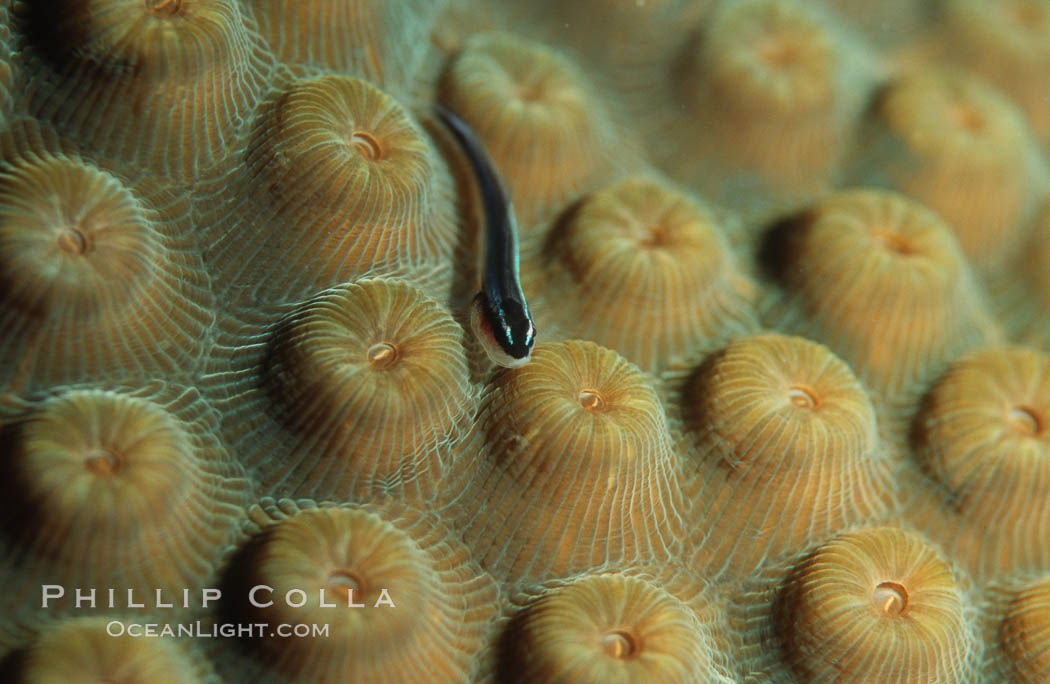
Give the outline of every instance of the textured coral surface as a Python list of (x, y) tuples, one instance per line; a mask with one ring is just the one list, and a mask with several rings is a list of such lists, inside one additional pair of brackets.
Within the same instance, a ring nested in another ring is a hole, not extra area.
[[(163, 682), (1040, 682), (1050, 673), (1050, 0), (110, 0), (0, 0), (0, 680)], [(496, 369), (469, 327), (486, 227), (473, 167), (434, 111), (436, 102), (460, 115), (488, 151), (514, 204), (522, 281), (539, 333), (530, 364)], [(287, 637), (278, 626), (327, 631)]]

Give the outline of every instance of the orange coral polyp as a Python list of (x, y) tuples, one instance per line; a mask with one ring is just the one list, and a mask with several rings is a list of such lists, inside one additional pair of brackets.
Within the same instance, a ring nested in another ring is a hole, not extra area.
[(967, 258), (981, 269), (1001, 268), (1006, 260), (1014, 256), (1047, 182), (1046, 166), (1038, 159), (1037, 144), (1022, 115), (1011, 102), (975, 77), (958, 73), (929, 70), (905, 75), (891, 82), (880, 95), (875, 109), (878, 119), (874, 140), (864, 145), (868, 157), (873, 147), (878, 160), (880, 146), (886, 148), (882, 171), (893, 187), (915, 198), (938, 213), (953, 230)]
[(551, 589), (525, 607), (512, 624), (514, 644), (503, 667), (514, 682), (563, 681), (623, 683), (638, 681), (685, 681), (696, 677), (711, 682), (728, 681), (715, 665), (717, 646), (686, 604), (669, 594), (657, 584), (640, 578), (611, 574), (582, 577)]
[(319, 497), (359, 495), (411, 483), (430, 494), (442, 474), (442, 455), (473, 414), (476, 393), (470, 381), (462, 330), (449, 313), (410, 283), (392, 280), (365, 280), (323, 292), (285, 318), (274, 330), (263, 372), (263, 384), (281, 421), (311, 447), (276, 456), (266, 451), (260, 464), (265, 482), (291, 478), (297, 488)]
[(848, 362), (868, 386), (893, 405), (918, 392), (950, 359), (999, 333), (985, 307), (984, 299), (949, 228), (936, 215), (919, 204), (891, 191), (851, 190), (831, 194), (794, 219), (777, 226), (767, 237), (768, 266), (786, 291), (786, 302), (767, 303), (767, 322), (819, 340)]
[[(738, 471), (779, 467), (778, 459), (787, 453), (808, 460), (834, 455), (862, 459), (871, 458), (879, 448), (875, 416), (871, 402), (848, 366), (823, 346), (802, 338), (769, 334), (735, 340), (705, 364), (689, 383), (684, 396), (686, 413), (692, 417), (689, 429), (701, 442), (725, 452), (709, 454), (723, 461)], [(780, 436), (766, 443), (751, 433), (765, 425), (776, 430)], [(776, 445), (778, 451), (770, 453), (762, 448), (767, 444)]]
[[(208, 258), (224, 287), (251, 284), (256, 303), (308, 297), (320, 290), (357, 278), (394, 273), (402, 276), (420, 269), (444, 274), (458, 236), (448, 171), (420, 124), (397, 99), (366, 81), (349, 76), (328, 74), (303, 78), (287, 75), (259, 108), (238, 157), (231, 159), (206, 180), (204, 196), (222, 198), (233, 185), (242, 202), (234, 207), (222, 201), (203, 201), (201, 223), (209, 228)], [(256, 269), (278, 257), (284, 265), (259, 285), (251, 280)], [(265, 222), (270, 238), (264, 241), (255, 239), (259, 221)], [(257, 200), (266, 206), (265, 216), (258, 216)]]
[[(247, 150), (247, 164), (264, 182), (276, 209), (301, 224), (303, 211), (312, 216), (335, 210), (351, 225), (407, 224), (417, 228), (428, 207), (432, 166), (422, 131), (397, 101), (371, 84), (355, 78), (331, 75), (293, 83), (280, 97), (269, 102), (255, 125), (255, 141)], [(297, 189), (305, 185), (315, 189), (305, 198)]]
[[(274, 606), (260, 609), (261, 616), (273, 609), (282, 620), (293, 622), (313, 619), (319, 622), (331, 622), (332, 613), (322, 604), (334, 601), (347, 606), (347, 601), (374, 607), (386, 590), (397, 597), (395, 605), (405, 609), (398, 613), (380, 611), (371, 617), (360, 611), (338, 612), (331, 636), (343, 647), (368, 635), (378, 636), (377, 643), (356, 645), (362, 653), (372, 651), (386, 642), (383, 636), (400, 633), (408, 627), (421, 625), (412, 616), (426, 615), (432, 608), (427, 588), (438, 585), (422, 551), (392, 525), (373, 515), (346, 509), (329, 508), (305, 512), (278, 524), (268, 531), (252, 568), (258, 583), (272, 588), (266, 598), (274, 597)], [(307, 604), (297, 609), (284, 599), (292, 589), (305, 592)]]
[[(104, 373), (139, 371), (160, 372), (190, 369), (201, 355), (213, 315), (200, 256), (188, 249), (180, 199), (149, 184), (126, 186), (116, 176), (78, 159), (34, 148), (22, 158), (13, 156), (0, 172), (0, 326), (8, 332), (0, 338), (0, 373), (9, 379), (17, 367), (19, 387), (74, 381)], [(10, 135), (17, 139), (27, 132), (17, 129)]]
[[(625, 562), (646, 557), (665, 557), (673, 551), (681, 527), (683, 504), (678, 487), (678, 465), (661, 405), (649, 379), (615, 352), (586, 341), (539, 344), (527, 366), (497, 373), (484, 391), (473, 434), (458, 450), (476, 464), (461, 471), (454, 489), (464, 492), (455, 505), (466, 530), (465, 536), (495, 574), (515, 578), (562, 574), (611, 562)], [(492, 511), (481, 516), (478, 509)]]
[(38, 15), (35, 9), (25, 11), (30, 32), (42, 29), (37, 23), (49, 18), (52, 30), (47, 46), (56, 62), (71, 57), (98, 71), (115, 75), (128, 73), (145, 82), (159, 78), (185, 78), (195, 76), (209, 68), (225, 67), (231, 56), (231, 39), (236, 39), (240, 14), (235, 5), (225, 0), (59, 0), (60, 8), (47, 16)]
[[(889, 457), (879, 437), (873, 405), (850, 369), (824, 346), (801, 338), (768, 334), (736, 340), (704, 362), (686, 383), (682, 396), (692, 484), (685, 486), (692, 500), (705, 502), (693, 527), (699, 556), (694, 562), (713, 571), (748, 572), (766, 559), (803, 547), (846, 526), (885, 515), (896, 504)], [(784, 509), (793, 512), (790, 520), (775, 521)]]
[(544, 255), (550, 261), (535, 275), (528, 266), (526, 281), (536, 293), (535, 308), (563, 337), (589, 339), (618, 351), (645, 370), (662, 370), (673, 357), (689, 352), (701, 344), (712, 345), (730, 335), (749, 330), (753, 324), (751, 282), (740, 272), (711, 209), (663, 180), (641, 176), (633, 176), (586, 196), (564, 224), (558, 222), (552, 229)]
[(114, 177), (98, 169), (72, 160), (54, 158), (35, 163), (23, 163), (0, 173), (0, 277), (9, 284), (5, 304), (49, 320), (64, 306), (74, 305), (76, 319), (119, 314), (135, 300), (137, 293), (154, 279), (153, 265), (162, 255), (145, 211), (137, 199)]
[[(114, 635), (111, 620), (104, 618), (74, 618), (61, 621), (42, 632), (28, 648), (17, 669), (17, 681), (53, 684), (62, 682), (119, 681), (123, 684), (192, 684), (204, 681), (207, 668), (196, 663), (169, 638), (137, 638), (126, 634)], [(118, 622), (119, 628), (123, 631), (129, 626), (143, 628), (140, 624)]]
[(935, 548), (918, 535), (893, 528), (874, 528), (845, 533), (818, 547), (794, 570), (773, 610), (778, 635), (783, 641), (783, 657), (793, 670), (808, 680), (843, 679), (847, 680), (908, 681), (918, 676), (931, 681), (971, 682), (976, 675), (978, 644), (972, 610), (954, 569)]
[[(1046, 430), (1050, 416), (1050, 356), (1038, 350), (1020, 347), (991, 347), (958, 359), (934, 384), (925, 397), (913, 428), (913, 445), (918, 464), (936, 480), (938, 493), (929, 496), (945, 496), (953, 528), (962, 525), (957, 533), (965, 535), (967, 544), (960, 543), (959, 557), (968, 559), (979, 577), (1043, 568), (1050, 557), (1041, 541), (1047, 535), (1050, 512), (1050, 435)], [(994, 539), (996, 554), (980, 553), (980, 548)], [(972, 538), (975, 544), (971, 553), (969, 542)]]
[(276, 671), (291, 681), (465, 682), (495, 608), (496, 586), (469, 560), (466, 548), (434, 517), (395, 501), (357, 506), (317, 506), (311, 502), (275, 501), (268, 499), (250, 512), (253, 539), (244, 558), (237, 619), (325, 624), (330, 628), (325, 636), (292, 639), (271, 637), (251, 642), (251, 659), (242, 666), (250, 669), (265, 665), (270, 676)]
[[(24, 412), (5, 421), (0, 449), (3, 460), (5, 503), (0, 512), (2, 554), (18, 561), (0, 566), (0, 578), (14, 590), (3, 606), (23, 608), (37, 590), (41, 576), (67, 587), (108, 588), (148, 595), (196, 591), (215, 569), (222, 551), (232, 538), (249, 488), (240, 468), (211, 434), (214, 419), (193, 390), (153, 389), (134, 392), (92, 389), (68, 389), (29, 405)], [(68, 591), (59, 603), (62, 610), (72, 605), (74, 593)]]
[(193, 446), (174, 419), (160, 408), (147, 402), (98, 393), (73, 393), (48, 401), (22, 428), (19, 434), (18, 465), (25, 487), (24, 496), (47, 512), (47, 524), (63, 531), (59, 536), (72, 538), (79, 527), (114, 526), (119, 533), (127, 533), (142, 525), (162, 523), (179, 508), (187, 489), (195, 484), (186, 478), (183, 463), (194, 459)]
[(780, 115), (813, 112), (831, 105), (835, 83), (835, 43), (827, 28), (802, 5), (778, 0), (757, 0), (719, 8), (706, 34), (701, 62), (709, 68), (713, 87), (722, 98), (719, 104), (730, 110), (740, 109), (751, 114), (765, 110)]
[[(702, 25), (697, 39), (687, 44), (675, 92), (689, 115), (680, 125), (681, 134), (695, 141), (678, 149), (668, 149), (673, 167), (689, 177), (699, 168), (702, 185), (715, 197), (721, 197), (726, 175), (753, 174), (763, 188), (786, 197), (808, 193), (823, 186), (835, 172), (849, 134), (853, 114), (861, 107), (870, 77), (863, 55), (812, 4), (783, 0), (746, 0), (718, 4)], [(740, 196), (728, 199), (740, 204)]]
[[(1043, 430), (1050, 416), (1050, 357), (1034, 349), (1015, 347), (994, 347), (959, 359), (937, 382), (925, 398), (923, 410), (918, 417), (917, 442), (920, 457), (968, 514), (974, 514), (988, 506), (984, 513), (991, 518), (1007, 517), (1001, 507), (1013, 502), (1022, 507), (1012, 525), (1018, 524), (1031, 513), (1029, 506), (1050, 496), (1050, 440)], [(996, 503), (986, 500), (994, 491)]]

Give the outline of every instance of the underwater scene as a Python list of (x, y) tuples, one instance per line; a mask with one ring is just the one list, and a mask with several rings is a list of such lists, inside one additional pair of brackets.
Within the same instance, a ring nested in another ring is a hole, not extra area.
[(316, 683), (1050, 682), (1050, 0), (0, 0), (0, 682)]

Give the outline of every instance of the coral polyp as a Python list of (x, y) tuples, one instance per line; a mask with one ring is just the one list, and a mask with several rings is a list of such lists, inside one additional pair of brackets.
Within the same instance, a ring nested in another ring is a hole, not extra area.
[[(210, 434), (216, 420), (194, 391), (174, 392), (168, 389), (130, 393), (110, 390), (84, 389), (63, 392), (27, 406), (18, 414), (4, 418), (2, 445), (5, 495), (2, 516), (4, 561), (0, 574), (13, 593), (4, 602), (39, 609), (39, 583), (33, 573), (45, 573), (52, 582), (82, 587), (117, 588), (152, 594), (158, 589), (179, 596), (184, 588), (198, 588), (216, 570), (220, 553), (232, 538), (248, 492), (248, 483), (223, 447)], [(74, 597), (69, 592), (58, 605), (71, 607)]]
[[(129, 373), (135, 369), (168, 372), (194, 365), (203, 352), (202, 339), (213, 318), (199, 256), (191, 252), (180, 220), (186, 207), (178, 198), (140, 184), (141, 197), (112, 175), (81, 160), (35, 149), (24, 157), (15, 157), (0, 172), (0, 322), (7, 331), (0, 343), (0, 359), (4, 360), (3, 376), (17, 385), (70, 381), (105, 373)], [(77, 330), (76, 340), (68, 333)]]
[[(509, 14), (507, 22), (514, 26), (530, 26), (529, 35), (538, 36), (548, 43), (563, 45), (581, 58), (592, 74), (603, 76), (621, 75), (635, 65), (665, 51), (682, 26), (688, 26), (692, 20), (708, 11), (711, 0), (697, 2), (677, 0), (648, 0), (641, 3), (616, 0), (576, 0), (569, 4), (556, 0), (536, 0), (528, 3), (503, 3), (501, 9)], [(549, 22), (550, 17), (557, 17), (557, 21)]]
[[(320, 498), (358, 496), (394, 491), (419, 497), (432, 497), (448, 466), (449, 448), (474, 413), (475, 391), (469, 379), (463, 331), (448, 313), (414, 286), (397, 280), (366, 280), (322, 293), (277, 323), (268, 342), (260, 373), (261, 400), (271, 405), (269, 411), (292, 435), (290, 440), (281, 435), (266, 438), (267, 447), (256, 448), (260, 434), (248, 434), (243, 446), (269, 486), (290, 487)], [(275, 455), (274, 444), (289, 443)]]
[[(897, 78), (884, 88), (874, 108), (875, 122), (863, 148), (864, 178), (871, 178), (872, 171), (893, 187), (933, 208), (952, 228), (968, 260), (981, 270), (1000, 268), (1015, 255), (1047, 183), (1046, 168), (1037, 151), (1038, 145), (1018, 107), (974, 76), (952, 72), (922, 71)], [(866, 168), (874, 164), (883, 167), (876, 170)]]
[(908, 401), (953, 358), (999, 334), (987, 311), (984, 298), (950, 229), (929, 209), (896, 193), (870, 190), (836, 192), (769, 232), (764, 248), (767, 265), (785, 293), (767, 303), (766, 318), (771, 324), (809, 336), (827, 345), (853, 368), (861, 380), (878, 393), (880, 400), (895, 406)]
[[(529, 365), (498, 373), (484, 390), (473, 436), (460, 447), (463, 483), (453, 487), (464, 494), (457, 500), (458, 513), (468, 544), (480, 551), (483, 564), (499, 577), (519, 579), (558, 575), (614, 562), (668, 556), (681, 529), (683, 505), (678, 483), (678, 465), (660, 402), (650, 382), (639, 370), (616, 353), (588, 341), (538, 345)], [(468, 455), (479, 462), (469, 466)]]
[[(1003, 493), (1006, 500), (1020, 498), (1029, 501), (1043, 501), (1045, 494), (1040, 488), (1023, 496), (1014, 487), (1038, 487), (1047, 480), (1028, 468), (1044, 466), (1042, 452), (1048, 445), (1043, 443), (1050, 418), (1050, 359), (1043, 353), (1023, 348), (999, 348), (983, 351), (960, 360), (934, 385), (919, 423), (921, 453), (934, 473), (952, 492), (963, 508), (976, 505), (988, 489)], [(1024, 472), (1011, 473), (1014, 467)]]
[(739, 101), (747, 102), (753, 110), (771, 108), (779, 113), (810, 112), (831, 104), (833, 91), (833, 41), (815, 15), (808, 14), (803, 5), (777, 0), (753, 0), (749, 2), (719, 7), (712, 19), (703, 48), (705, 63), (716, 81), (713, 87), (723, 87), (718, 93), (729, 99), (725, 106), (732, 106)]
[[(14, 166), (1, 178), (3, 207), (4, 276), (9, 284), (6, 307), (20, 310), (27, 316), (50, 318), (65, 305), (73, 309), (71, 319), (105, 317), (111, 308), (122, 308), (126, 297), (154, 278), (153, 267), (161, 247), (151, 233), (145, 209), (115, 177), (74, 160), (54, 158)], [(39, 282), (49, 275), (51, 282)]]
[[(1050, 356), (1031, 348), (990, 348), (957, 360), (928, 392), (915, 424), (914, 439), (918, 461), (947, 493), (947, 502), (955, 513), (950, 522), (955, 531), (939, 532), (963, 538), (952, 546), (977, 576), (997, 575), (1042, 568), (1048, 560), (1042, 540), (1050, 531), (1047, 520), (1050, 500)], [(996, 540), (997, 554), (980, 553), (980, 539)]]
[(376, 223), (418, 221), (424, 211), (431, 171), (426, 141), (418, 125), (397, 101), (367, 81), (339, 76), (324, 76), (292, 83), (280, 96), (267, 102), (255, 125), (256, 137), (247, 150), (247, 165), (272, 196), (275, 209), (288, 217), (311, 207), (293, 189), (306, 182), (318, 186), (317, 193), (324, 205), (341, 207), (351, 223)]
[(27, 649), (14, 675), (15, 681), (48, 684), (95, 681), (119, 681), (125, 684), (191, 684), (206, 681), (210, 673), (201, 661), (187, 653), (170, 638), (136, 638), (126, 634), (110, 634), (108, 620), (100, 618), (79, 618), (65, 620), (43, 632)]
[[(395, 503), (380, 506), (338, 507), (268, 500), (251, 511), (250, 539), (237, 568), (243, 607), (235, 608), (243, 619), (328, 624), (328, 638), (250, 640), (251, 660), (228, 659), (224, 663), (230, 668), (258, 668), (260, 659), (293, 681), (328, 681), (464, 682), (481, 647), (485, 626), (494, 610), (495, 585), (470, 562), (462, 545), (433, 517)], [(261, 585), (269, 589), (254, 602), (266, 607), (249, 606), (248, 591)]]
[(738, 204), (746, 198), (735, 193), (723, 196), (719, 188), (735, 189), (762, 188), (762, 192), (791, 198), (825, 188), (835, 174), (854, 116), (862, 104), (866, 83), (872, 81), (861, 55), (854, 54), (855, 48), (813, 5), (786, 0), (749, 0), (719, 3), (699, 29), (697, 38), (685, 48), (675, 94), (690, 115), (672, 130), (677, 134), (663, 143), (667, 168), (698, 183), (716, 198)]
[[(244, 196), (264, 200), (275, 232), (272, 241), (253, 240), (254, 221), (220, 203), (201, 203), (205, 223), (211, 227), (207, 254), (222, 282), (228, 285), (249, 284), (256, 268), (278, 255), (288, 264), (266, 284), (255, 303), (299, 293), (304, 294), (356, 277), (419, 266), (439, 267), (450, 257), (455, 236), (448, 176), (421, 127), (397, 100), (365, 80), (342, 76), (328, 75), (309, 79), (293, 79), (262, 104), (243, 150), (245, 167), (225, 168), (207, 179), (203, 193), (223, 193), (230, 182), (244, 189)], [(308, 194), (298, 190), (306, 185), (313, 189)]]
[(526, 282), (538, 293), (532, 305), (547, 323), (545, 334), (592, 340), (616, 350), (645, 370), (661, 370), (673, 358), (753, 328), (756, 324), (752, 311), (755, 288), (735, 262), (714, 212), (696, 199), (657, 178), (633, 176), (586, 196), (564, 224), (554, 224), (544, 252), (544, 267), (536, 267)]
[(979, 652), (974, 601), (960, 572), (950, 564), (932, 544), (913, 532), (886, 527), (855, 530), (839, 535), (807, 554), (783, 579), (772, 595), (746, 591), (739, 600), (750, 620), (745, 636), (750, 654), (762, 658), (759, 652), (772, 647), (780, 653), (766, 653), (767, 678), (784, 678), (783, 667), (808, 681), (855, 681), (906, 682), (910, 681), (969, 682), (977, 677)]
[[(749, 571), (768, 558), (802, 548), (846, 526), (881, 516), (894, 507), (890, 462), (885, 447), (880, 441), (873, 406), (849, 367), (823, 346), (801, 338), (776, 335), (764, 335), (737, 340), (705, 361), (687, 381), (681, 395), (690, 472), (689, 499), (705, 503), (699, 508), (692, 547), (700, 550), (694, 563), (712, 573)], [(776, 520), (784, 510), (793, 511), (790, 520)]]
[(673, 595), (651, 577), (610, 573), (580, 576), (564, 582), (555, 582), (530, 598), (507, 628), (500, 667), (501, 681), (520, 682), (555, 681), (597, 682), (679, 681), (733, 682), (727, 671), (724, 655), (718, 651), (725, 646), (713, 633), (724, 629), (705, 602), (709, 597), (689, 596), (685, 601)]
[(186, 0), (156, 4), (139, 0), (53, 0), (49, 2), (16, 2), (15, 9), (31, 47), (27, 98), (31, 112), (65, 129), (89, 150), (125, 163), (182, 178), (192, 178), (199, 169), (224, 157), (241, 121), (246, 117), (265, 88), (272, 62), (246, 24), (241, 7), (235, 0)]
[(970, 675), (975, 642), (972, 625), (968, 624), (963, 595), (947, 562), (919, 537), (894, 529), (878, 529), (844, 535), (820, 547), (793, 575), (777, 609), (782, 629), (791, 630), (783, 636), (788, 643), (786, 658), (800, 671), (815, 679), (834, 672), (871, 675), (884, 681), (905, 680), (918, 676), (938, 681), (966, 681)]

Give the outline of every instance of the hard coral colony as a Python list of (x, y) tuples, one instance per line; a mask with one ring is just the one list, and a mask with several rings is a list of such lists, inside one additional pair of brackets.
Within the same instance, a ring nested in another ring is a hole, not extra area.
[[(645, 0), (0, 0), (0, 675), (5, 681), (254, 682), (418, 682), (1045, 681), (1050, 671), (1050, 169), (1050, 0)], [(513, 202), (519, 240), (521, 284), (540, 333), (528, 364), (497, 369), (472, 331), (470, 305), (485, 272), (486, 187), (438, 107), (469, 125)], [(292, 639), (267, 627), (324, 629)]]

